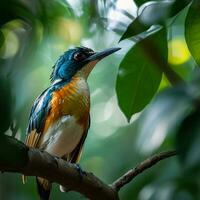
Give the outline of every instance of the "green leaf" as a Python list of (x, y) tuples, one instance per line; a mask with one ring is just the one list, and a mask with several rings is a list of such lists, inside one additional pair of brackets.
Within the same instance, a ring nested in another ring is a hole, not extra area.
[[(194, 97), (192, 97), (189, 91), (195, 92), (192, 87), (183, 85), (185, 86), (180, 86), (176, 88), (170, 88), (158, 94), (154, 100), (142, 114), (139, 121), (139, 132), (140, 132), (138, 140), (138, 145), (143, 147), (142, 151), (150, 153), (158, 148), (163, 142), (168, 133), (173, 132), (185, 117), (192, 112), (193, 109)], [(157, 138), (156, 140), (155, 142), (155, 138)]]
[(143, 3), (138, 10), (138, 15), (128, 26), (126, 30), (123, 34), (119, 41), (129, 38), (144, 32), (148, 30), (149, 29), (151, 25), (159, 24), (163, 24), (166, 19), (175, 15), (179, 12), (187, 5), (188, 5), (188, 1), (186, 0), (181, 2), (179, 1), (172, 1), (164, 0), (162, 1), (143, 1), (144, 5)]
[(0, 31), (0, 48), (1, 48), (3, 44), (5, 39), (3, 34), (1, 30)]
[(134, 1), (138, 7), (139, 6), (140, 6), (145, 3), (149, 1), (150, 0), (134, 0)]
[(149, 26), (155, 24), (163, 23), (165, 19), (167, 19), (169, 16), (170, 10), (172, 7), (174, 3), (173, 1), (164, 0), (162, 1), (150, 1), (144, 4), (140, 7), (138, 11), (140, 20), (142, 24), (149, 25)]
[[(187, 120), (184, 122), (185, 119), (194, 112), (196, 108), (199, 104), (200, 96), (200, 80), (197, 76), (196, 80), (188, 84), (179, 85), (175, 87), (167, 89), (158, 94), (152, 103), (148, 107), (141, 115), (139, 120), (138, 129), (140, 133), (138, 140), (138, 146), (142, 146), (144, 151), (150, 153), (160, 147), (160, 146), (164, 141), (165, 137), (169, 134), (178, 132), (182, 132), (184, 128), (180, 131), (178, 131), (179, 127), (185, 124)], [(190, 138), (185, 138), (185, 143), (189, 142)], [(189, 129), (193, 129), (193, 125), (191, 125)], [(179, 149), (183, 149), (181, 146)], [(181, 139), (182, 136), (178, 137)]]
[(179, 155), (180, 159), (184, 165), (184, 166), (187, 170), (189, 169), (193, 171), (194, 172), (195, 170), (199, 171), (200, 167), (200, 150), (199, 146), (200, 142), (200, 123), (199, 125), (200, 117), (200, 111), (196, 110), (183, 121), (177, 133), (176, 142), (177, 150), (179, 151)]
[(141, 23), (139, 19), (139, 17), (138, 17), (134, 19), (128, 26), (126, 30), (121, 37), (119, 41), (119, 42), (125, 39), (132, 37), (145, 31), (150, 27), (148, 26), (147, 26)]
[(11, 123), (11, 119), (12, 107), (11, 109), (12, 101), (11, 92), (10, 88), (10, 84), (8, 80), (0, 76), (0, 90), (1, 94), (0, 103), (0, 134), (4, 133), (9, 127)]
[(185, 36), (188, 47), (193, 57), (199, 66), (200, 64), (200, 26), (200, 2), (196, 0), (197, 1), (193, 1), (188, 11), (188, 13), (186, 17), (185, 26)]
[(179, 0), (175, 1), (161, 0), (163, 1), (150, 1), (146, 3), (141, 6), (140, 7), (138, 11), (141, 23), (148, 25), (159, 24), (161, 24), (165, 22), (165, 20), (177, 14), (184, 8), (189, 4), (188, 0), (178, 1)]
[(145, 52), (148, 42), (152, 42), (158, 49), (161, 54), (163, 60), (167, 63), (167, 38), (165, 29), (162, 29), (157, 32), (139, 42), (129, 50), (120, 64), (117, 80), (116, 87), (118, 102), (121, 109), (126, 116), (129, 121), (131, 117), (134, 113), (139, 112), (149, 103), (156, 92), (161, 81), (162, 73), (158, 71), (156, 65), (150, 58), (146, 56)]
[(177, 0), (176, 0), (171, 8), (169, 15), (169, 17), (175, 16), (177, 14), (187, 6), (191, 1), (187, 0), (181, 0), (183, 1)]

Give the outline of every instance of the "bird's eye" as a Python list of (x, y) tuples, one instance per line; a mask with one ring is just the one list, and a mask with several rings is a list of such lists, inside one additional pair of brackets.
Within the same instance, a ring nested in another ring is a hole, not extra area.
[(80, 61), (86, 58), (86, 55), (82, 53), (75, 53), (74, 55), (74, 59), (78, 61)]

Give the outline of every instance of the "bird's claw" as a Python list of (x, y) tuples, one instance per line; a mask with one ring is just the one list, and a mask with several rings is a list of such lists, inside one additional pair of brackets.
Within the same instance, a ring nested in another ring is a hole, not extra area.
[(80, 176), (80, 177), (84, 177), (82, 176), (87, 175), (87, 173), (83, 170), (82, 169), (79, 164), (74, 164), (74, 165)]
[(60, 158), (61, 157), (55, 156), (54, 157), (54, 161), (58, 169), (59, 164), (58, 163), (58, 162)]

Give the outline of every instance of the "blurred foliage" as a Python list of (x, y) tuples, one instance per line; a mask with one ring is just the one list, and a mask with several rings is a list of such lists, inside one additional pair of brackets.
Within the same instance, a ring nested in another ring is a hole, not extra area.
[(185, 31), (185, 36), (187, 43), (189, 49), (194, 58), (198, 65), (200, 65), (200, 57), (199, 53), (200, 45), (200, 39), (198, 33), (197, 35), (199, 28), (200, 30), (200, 11), (199, 13), (200, 2), (196, 0), (190, 5), (190, 8), (189, 8), (185, 23), (186, 30)]
[[(199, 170), (200, 163), (199, 152), (200, 133), (199, 124), (199, 80), (200, 76), (199, 65), (200, 40), (199, 27), (199, 15), (200, 5), (198, 0), (169, 1), (163, 0), (152, 1), (144, 0), (113, 0), (109, 1), (101, 0), (86, 0), (82, 1), (68, 0), (55, 0), (51, 1), (41, 0), (30, 1), (18, 0), (1, 1), (0, 14), (0, 110), (1, 158), (16, 163), (15, 154), (21, 152), (8, 146), (2, 134), (12, 135), (19, 139), (24, 140), (29, 112), (34, 99), (50, 84), (48, 80), (53, 66), (56, 60), (64, 51), (72, 46), (84, 45), (97, 50), (119, 45), (123, 50), (100, 62), (88, 79), (91, 91), (91, 125), (80, 165), (86, 170), (94, 173), (106, 182), (110, 183), (136, 164), (155, 152), (175, 148), (180, 152), (179, 159), (171, 158), (162, 162), (136, 178), (133, 182), (124, 187), (120, 193), (121, 199), (158, 200), (200, 200), (200, 191)], [(20, 175), (12, 174), (0, 174), (0, 200), (37, 199), (35, 179), (30, 177), (27, 185), (22, 185)], [(154, 58), (162, 61), (169, 68), (182, 77), (184, 83), (172, 86)], [(68, 199), (73, 200), (86, 199), (73, 191), (66, 194), (60, 193), (57, 185), (55, 184), (52, 195), (52, 199)], [(152, 59), (151, 54), (157, 55)], [(14, 133), (19, 125), (18, 132)]]
[[(199, 173), (200, 165), (199, 150), (198, 145), (199, 147), (200, 138), (199, 131), (200, 133), (199, 126), (199, 118), (200, 116), (199, 111), (196, 111), (190, 115), (187, 117), (186, 117), (178, 131), (177, 136), (177, 141), (176, 143), (178, 151), (179, 149), (180, 155), (180, 159), (183, 163), (185, 168), (194, 174), (195, 172), (198, 177)], [(192, 131), (191, 129), (192, 126)]]
[(12, 114), (12, 100), (10, 84), (6, 79), (0, 76), (0, 90), (2, 95), (0, 99), (0, 119), (1, 123), (0, 130), (0, 134), (3, 134), (9, 127), (11, 123), (12, 119), (11, 112)]
[(19, 166), (23, 167), (28, 161), (28, 158), (27, 153), (28, 147), (24, 146), (24, 144), (23, 143), (19, 141), (14, 139), (14, 138), (10, 136), (8, 137), (4, 135), (5, 136), (1, 136), (0, 144), (1, 148), (0, 155), (0, 164), (4, 166), (4, 164), (10, 164), (15, 166)]

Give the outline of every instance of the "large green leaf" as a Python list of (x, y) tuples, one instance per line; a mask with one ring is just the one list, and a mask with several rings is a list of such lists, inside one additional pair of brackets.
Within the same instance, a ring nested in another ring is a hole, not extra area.
[(188, 12), (185, 23), (185, 36), (188, 47), (193, 57), (199, 66), (200, 64), (200, 2), (197, 0), (195, 0), (191, 5), (188, 11)]
[[(200, 83), (199, 78), (191, 83), (181, 85), (165, 90), (158, 94), (154, 100), (142, 114), (139, 121), (139, 132), (138, 145), (143, 146), (146, 152), (150, 152), (156, 150), (163, 143), (166, 136), (170, 133), (176, 133), (178, 130), (178, 149), (184, 150), (186, 144), (188, 143), (189, 148), (191, 139), (193, 141), (192, 135), (196, 128), (196, 123), (200, 121), (196, 114), (194, 117), (188, 117), (194, 112), (196, 108), (199, 104), (200, 96)], [(195, 117), (197, 118), (196, 122), (192, 122)], [(187, 125), (191, 122), (190, 126)], [(181, 126), (183, 128), (178, 128)]]
[(134, 1), (138, 7), (139, 6), (140, 6), (145, 3), (149, 1), (150, 0), (134, 0)]
[(10, 86), (9, 81), (1, 76), (0, 77), (0, 91), (1, 95), (0, 102), (0, 134), (4, 133), (9, 127), (11, 123), (12, 104), (12, 99)]
[[(192, 1), (188, 0), (180, 0), (182, 1), (178, 0), (175, 0), (174, 3), (174, 5), (171, 12), (172, 13), (174, 14), (172, 15), (176, 14), (187, 5)], [(149, 0), (134, 0), (134, 1), (138, 7), (139, 7), (144, 4), (148, 2), (152, 2)], [(154, 1), (159, 3), (160, 2), (162, 3), (163, 0), (154, 0)]]
[(161, 23), (166, 19), (172, 17), (177, 14), (188, 5), (190, 1), (186, 0), (181, 1), (181, 3), (179, 0), (171, 1), (167, 0), (164, 0), (160, 1), (150, 1), (144, 4), (139, 8), (138, 12), (140, 16), (140, 20), (145, 24), (152, 25), (152, 24)]
[(179, 12), (187, 5), (188, 5), (188, 1), (186, 0), (185, 0), (181, 2), (177, 0), (178, 1), (172, 1), (165, 0), (161, 1), (141, 1), (145, 4), (142, 4), (138, 10), (138, 16), (130, 23), (125, 31), (121, 37), (120, 40), (121, 41), (127, 38), (129, 38), (144, 32), (149, 29), (151, 25), (162, 24), (166, 21), (165, 20), (175, 15)]
[(4, 36), (1, 30), (0, 31), (0, 49), (3, 44), (4, 42)]
[(187, 6), (191, 1), (189, 0), (185, 0), (179, 1), (181, 0), (176, 0), (170, 10), (169, 17), (171, 17), (177, 14)]
[(193, 110), (193, 106), (194, 100), (189, 91), (190, 89), (192, 92), (192, 87), (181, 86), (176, 88), (170, 88), (164, 91), (157, 95), (155, 99), (142, 114), (139, 121), (139, 130), (140, 134), (138, 140), (138, 145), (143, 147), (143, 151), (150, 153), (158, 148), (163, 142), (168, 133), (173, 132), (185, 117)]
[(200, 165), (200, 150), (199, 146), (200, 142), (200, 123), (199, 125), (200, 117), (200, 111), (196, 109), (196, 111), (187, 117), (182, 123), (178, 131), (176, 139), (176, 143), (177, 149), (179, 152), (180, 158), (184, 165), (187, 170), (193, 170), (191, 171), (197, 170), (199, 173)]
[(129, 38), (136, 35), (141, 33), (145, 31), (150, 27), (146, 25), (145, 25), (140, 22), (139, 17), (138, 17), (134, 19), (128, 26), (126, 30), (121, 37), (119, 41), (121, 41), (127, 38)]
[(155, 24), (163, 23), (163, 21), (169, 17), (170, 11), (174, 3), (173, 1), (164, 0), (162, 1), (150, 1), (144, 4), (140, 7), (138, 11), (140, 20), (142, 24), (149, 25), (149, 26)]
[(128, 119), (129, 120), (133, 114), (141, 111), (150, 101), (156, 92), (161, 81), (162, 73), (158, 71), (156, 65), (150, 58), (146, 56), (145, 51), (146, 50), (144, 46), (149, 42), (153, 43), (161, 54), (163, 60), (167, 63), (167, 40), (166, 33), (165, 29), (162, 29), (148, 37), (139, 42), (129, 50), (120, 64), (119, 71), (117, 79), (116, 88), (119, 106)]

